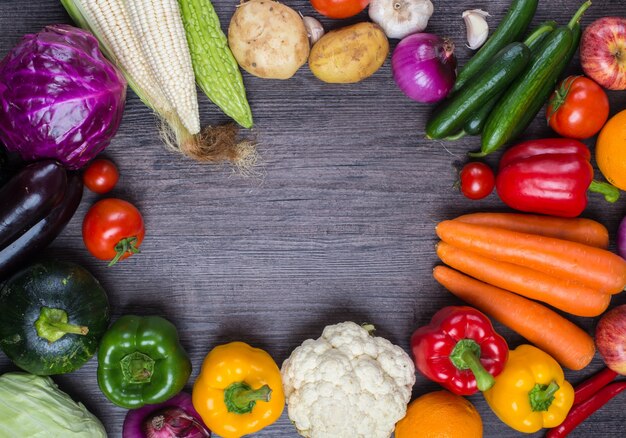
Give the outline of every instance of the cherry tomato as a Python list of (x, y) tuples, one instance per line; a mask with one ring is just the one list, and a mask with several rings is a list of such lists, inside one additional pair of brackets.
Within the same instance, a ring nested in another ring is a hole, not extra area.
[(334, 19), (339, 19), (351, 17), (363, 11), (369, 4), (370, 0), (311, 0), (312, 6), (321, 14)]
[(96, 159), (87, 167), (83, 175), (83, 182), (88, 189), (95, 193), (104, 194), (112, 190), (119, 180), (119, 173), (115, 164), (107, 159)]
[(495, 177), (493, 172), (487, 164), (480, 162), (470, 162), (464, 166), (460, 173), (460, 188), (463, 195), (470, 199), (476, 200), (484, 198), (490, 194), (493, 190), (495, 185)]
[(562, 81), (550, 98), (546, 114), (547, 120), (551, 128), (561, 136), (578, 139), (586, 139), (598, 133), (607, 121), (609, 113), (609, 100), (604, 90), (594, 81), (584, 76), (569, 76)]
[(139, 247), (143, 240), (145, 232), (144, 223), (142, 216), (138, 209), (128, 202), (120, 199), (111, 198), (98, 201), (88, 211), (83, 222), (82, 231), (84, 244), (90, 253), (97, 258), (103, 260), (110, 260), (110, 267), (119, 261), (139, 252)]

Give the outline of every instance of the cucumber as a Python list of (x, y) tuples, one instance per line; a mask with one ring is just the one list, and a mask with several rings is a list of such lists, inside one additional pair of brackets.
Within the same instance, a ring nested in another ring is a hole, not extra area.
[(525, 68), (531, 57), (530, 50), (522, 43), (511, 43), (501, 50), (491, 62), (490, 66), (484, 70), (465, 87), (438, 108), (426, 125), (426, 133), (429, 138), (441, 139), (453, 135), (461, 129), (467, 119), (508, 86)]
[(537, 55), (533, 57), (529, 70), (520, 77), (503, 96), (494, 109), (488, 119), (483, 130), (481, 152), (472, 156), (484, 156), (499, 149), (504, 144), (514, 139), (525, 130), (540, 110), (554, 88), (558, 79), (576, 50), (572, 47), (575, 43), (575, 31), (577, 24), (585, 10), (590, 6), (591, 2), (587, 1), (579, 9), (567, 26), (559, 27), (549, 35), (539, 49)]
[(455, 84), (452, 91), (455, 92), (459, 90), (474, 76), (480, 72), (485, 66), (489, 64), (494, 56), (504, 47), (508, 44), (519, 39), (522, 35), (530, 23), (537, 8), (538, 0), (513, 0), (508, 12), (502, 20), (493, 34), (474, 56), (470, 59), (458, 73)]
[(477, 111), (465, 122), (464, 129), (465, 133), (471, 135), (479, 135), (482, 131), (486, 121), (495, 105), (496, 105), (503, 93), (501, 92), (491, 99), (481, 108)]
[[(487, 119), (503, 93), (503, 91), (493, 98), (490, 101), (477, 111), (466, 121), (464, 128), (465, 133), (472, 135), (477, 135), (481, 133)], [(524, 43), (530, 49), (531, 55), (535, 56), (542, 43), (548, 35), (551, 32), (557, 27), (557, 23), (551, 20), (543, 23), (536, 28), (526, 40)]]

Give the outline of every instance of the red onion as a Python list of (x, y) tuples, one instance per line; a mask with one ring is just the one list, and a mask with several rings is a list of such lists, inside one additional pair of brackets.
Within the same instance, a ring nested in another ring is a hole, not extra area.
[(394, 80), (400, 89), (410, 98), (419, 102), (432, 103), (442, 100), (448, 95), (454, 84), (456, 77), (456, 58), (454, 54), (454, 44), (450, 40), (426, 33), (416, 33), (406, 37), (398, 44), (392, 56), (392, 68)]
[(201, 418), (194, 408), (190, 394), (181, 392), (166, 402), (154, 405), (147, 405), (135, 410), (130, 410), (127, 414), (124, 422), (122, 438), (206, 438), (211, 436), (210, 432), (203, 423)]

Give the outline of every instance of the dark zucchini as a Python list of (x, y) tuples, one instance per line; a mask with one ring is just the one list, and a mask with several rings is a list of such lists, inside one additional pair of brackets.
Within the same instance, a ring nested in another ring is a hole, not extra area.
[[(501, 92), (490, 100), (490, 101), (472, 115), (470, 117), (466, 122), (464, 126), (465, 133), (472, 135), (478, 135), (481, 133), (487, 119), (503, 93)], [(557, 23), (554, 21), (547, 21), (538, 26), (525, 41), (524, 44), (530, 49), (531, 55), (535, 56), (542, 43), (548, 35), (551, 32), (557, 27)]]
[(82, 177), (77, 173), (70, 173), (68, 177), (67, 188), (63, 200), (48, 215), (33, 226), (27, 231), (0, 251), (0, 281), (18, 268), (31, 257), (36, 255), (54, 240), (73, 216), (79, 205), (82, 198), (83, 188)]
[(51, 261), (31, 265), (18, 272), (5, 282), (0, 292), (0, 347), (17, 366), (33, 374), (42, 375), (51, 375), (71, 372), (81, 367), (93, 356), (109, 322), (109, 304), (105, 291), (97, 280), (85, 269), (75, 264)]
[(483, 130), (481, 152), (473, 156), (484, 156), (499, 149), (504, 144), (513, 140), (526, 129), (542, 107), (554, 88), (559, 77), (567, 65), (571, 54), (575, 36), (573, 30), (576, 26), (581, 16), (590, 4), (589, 0), (583, 4), (567, 26), (560, 27), (548, 35), (531, 62), (531, 66), (511, 87), (502, 97), (490, 115)]
[(487, 41), (479, 50), (463, 67), (458, 74), (452, 91), (455, 92), (461, 89), (471, 79), (490, 63), (493, 57), (503, 48), (510, 43), (519, 40), (532, 20), (538, 4), (538, 0), (513, 0), (511, 5), (507, 13), (491, 36)]
[(66, 171), (61, 165), (53, 161), (44, 161), (35, 163), (26, 166), (7, 183), (0, 188), (0, 249), (13, 241), (46, 216), (60, 203), (65, 193), (67, 182)]
[(525, 68), (531, 57), (529, 49), (522, 43), (511, 43), (501, 50), (491, 62), (490, 66), (484, 70), (467, 85), (451, 98), (442, 104), (435, 112), (426, 125), (426, 133), (429, 138), (441, 139), (453, 135), (461, 129), (467, 119), (508, 86)]

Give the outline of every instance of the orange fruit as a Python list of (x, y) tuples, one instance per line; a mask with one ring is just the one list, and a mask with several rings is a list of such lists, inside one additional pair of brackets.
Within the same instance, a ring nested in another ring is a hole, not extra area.
[(597, 165), (604, 176), (609, 182), (622, 190), (626, 190), (626, 110), (624, 110), (614, 116), (605, 124), (600, 133), (597, 140), (595, 150), (595, 154)]
[(463, 397), (442, 390), (425, 394), (409, 404), (406, 416), (396, 424), (395, 438), (481, 438), (483, 434), (483, 427), (481, 417), (473, 405)]

